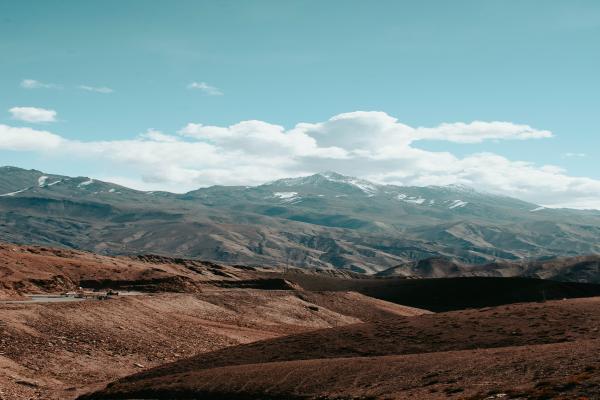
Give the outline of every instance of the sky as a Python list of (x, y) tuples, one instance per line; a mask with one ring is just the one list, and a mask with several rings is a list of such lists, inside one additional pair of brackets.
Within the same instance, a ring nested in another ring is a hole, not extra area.
[(280, 178), (331, 170), (383, 183), (410, 185), (463, 184), (553, 207), (600, 208), (600, 21), (600, 1), (571, 1), (441, 1), (198, 1), (4, 1), (0, 1), (0, 163), (58, 174), (93, 177), (144, 190), (186, 191), (209, 185), (253, 185)]

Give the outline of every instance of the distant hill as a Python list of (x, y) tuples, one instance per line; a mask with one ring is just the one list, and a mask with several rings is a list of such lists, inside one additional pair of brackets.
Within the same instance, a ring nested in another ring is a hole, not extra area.
[(420, 278), (476, 277), (531, 277), (563, 281), (600, 283), (600, 255), (590, 255), (592, 256), (560, 257), (543, 260), (506, 262), (501, 261), (482, 265), (466, 265), (451, 259), (437, 257), (418, 260), (409, 262), (378, 272), (375, 276), (388, 277), (394, 276)]
[(0, 240), (26, 244), (40, 244), (89, 250), (107, 254), (129, 254), (150, 253), (242, 264), (292, 266), (301, 268), (342, 269), (363, 273), (384, 272), (393, 275), (413, 275), (408, 266), (415, 261), (434, 258), (449, 259), (459, 265), (477, 265), (562, 256), (600, 254), (600, 212), (563, 209), (549, 209), (513, 198), (484, 193), (462, 186), (405, 187), (379, 184), (330, 172), (305, 177), (284, 179), (253, 187), (212, 186), (183, 194), (139, 191), (85, 177), (68, 177), (12, 167), (1, 167), (0, 172)]

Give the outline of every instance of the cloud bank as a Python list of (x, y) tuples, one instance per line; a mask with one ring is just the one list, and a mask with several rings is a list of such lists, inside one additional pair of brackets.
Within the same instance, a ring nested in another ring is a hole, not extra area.
[[(92, 158), (114, 168), (113, 180), (134, 187), (151, 190), (161, 189), (181, 192), (212, 184), (237, 185), (253, 185), (280, 178), (305, 175), (326, 170), (332, 170), (382, 183), (425, 186), (430, 185), (462, 184), (493, 193), (508, 195), (547, 206), (565, 206), (577, 208), (600, 208), (600, 180), (571, 176), (559, 167), (512, 160), (489, 152), (472, 154), (461, 158), (449, 152), (424, 150), (417, 147), (419, 141), (434, 140), (461, 143), (477, 143), (492, 140), (537, 140), (553, 137), (551, 132), (508, 122), (445, 123), (434, 127), (410, 127), (385, 113), (357, 111), (338, 115), (319, 123), (300, 123), (289, 129), (262, 121), (251, 120), (224, 127), (190, 123), (172, 134), (152, 130), (127, 140), (85, 142), (69, 140), (51, 132), (0, 125), (0, 150), (41, 152), (84, 162)], [(127, 170), (131, 176), (119, 176), (118, 170)]]

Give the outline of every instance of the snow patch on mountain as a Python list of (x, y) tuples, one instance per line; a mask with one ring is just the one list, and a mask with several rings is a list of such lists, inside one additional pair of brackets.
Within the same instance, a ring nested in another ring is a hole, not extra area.
[(49, 179), (48, 176), (43, 175), (38, 178), (38, 185), (39, 187), (43, 187), (48, 179)]
[(79, 188), (90, 185), (91, 184), (95, 181), (91, 178), (86, 181), (79, 183), (77, 187)]
[(404, 200), (406, 202), (416, 204), (422, 204), (427, 200), (423, 198), (408, 198)]
[(375, 195), (378, 191), (378, 190), (374, 185), (357, 180), (351, 180), (351, 181), (346, 182), (360, 189), (361, 190), (370, 197), (375, 196)]
[(297, 203), (297, 202), (302, 199), (299, 197), (297, 192), (274, 192), (273, 196), (282, 200), (282, 203), (286, 203), (293, 204)]
[(408, 203), (417, 204), (423, 204), (426, 200), (425, 198), (419, 197), (410, 196), (401, 193), (396, 196), (397, 199)]
[(276, 192), (272, 194), (275, 196), (281, 199), (289, 199), (297, 196), (299, 194), (296, 192)]
[(454, 200), (448, 208), (450, 209), (461, 208), (467, 205), (469, 203), (461, 200)]
[(531, 212), (535, 212), (540, 211), (546, 209), (546, 207), (542, 206), (538, 206), (540, 207), (535, 208), (529, 211)]
[(31, 188), (27, 188), (16, 191), (0, 195), (0, 197), (4, 197), (13, 196), (20, 193), (27, 191), (27, 190)]
[(374, 184), (368, 181), (350, 177), (348, 177), (332, 172), (324, 172), (319, 174), (317, 174), (323, 177), (330, 181), (339, 183), (343, 183), (351, 185), (361, 190), (370, 197), (375, 196), (379, 191), (378, 187)]

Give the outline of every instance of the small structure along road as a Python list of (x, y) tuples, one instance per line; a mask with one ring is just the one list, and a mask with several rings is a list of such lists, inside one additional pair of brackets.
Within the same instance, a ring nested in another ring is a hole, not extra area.
[(23, 295), (28, 298), (24, 300), (0, 300), (0, 304), (17, 304), (40, 303), (49, 303), (76, 302), (90, 300), (107, 300), (119, 296), (128, 296), (143, 295), (142, 292), (127, 291), (123, 292), (118, 292), (110, 289), (106, 291), (92, 291), (81, 289), (76, 291), (63, 293), (64, 294), (27, 294)]

